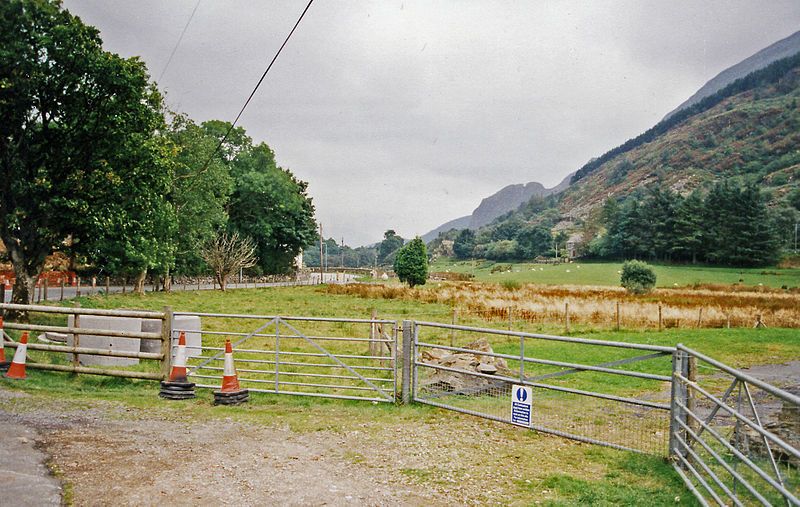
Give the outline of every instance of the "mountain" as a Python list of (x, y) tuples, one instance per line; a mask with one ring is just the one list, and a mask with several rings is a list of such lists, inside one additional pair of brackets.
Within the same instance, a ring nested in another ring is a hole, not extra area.
[(737, 80), (755, 71), (763, 68), (775, 61), (788, 57), (800, 52), (800, 30), (786, 38), (774, 43), (742, 61), (726, 69), (710, 80), (693, 95), (674, 110), (667, 114), (664, 118), (666, 120), (678, 112), (699, 102), (704, 98), (712, 95)]
[(502, 215), (514, 210), (535, 196), (543, 197), (561, 192), (568, 187), (573, 174), (570, 174), (556, 186), (548, 189), (538, 182), (530, 182), (526, 184), (519, 184), (509, 185), (492, 195), (483, 199), (477, 208), (470, 215), (452, 220), (425, 234), (421, 237), (426, 244), (432, 241), (442, 232), (446, 232), (452, 229), (462, 229), (466, 228), (475, 229), (487, 225)]
[(505, 223), (534, 222), (555, 218), (558, 230), (577, 231), (590, 226), (609, 197), (618, 200), (652, 186), (658, 186), (685, 195), (698, 188), (708, 189), (717, 181), (730, 178), (739, 183), (755, 183), (768, 196), (771, 206), (789, 205), (788, 200), (800, 191), (800, 53), (796, 53), (738, 79), (696, 103), (677, 112), (645, 132), (589, 162), (576, 172), (569, 187), (560, 196), (556, 209), (547, 210), (549, 215), (541, 215), (533, 206), (522, 206), (496, 226), (500, 229)]
[(572, 185), (563, 195), (560, 204), (561, 217), (568, 222), (589, 218), (609, 197), (620, 198), (651, 185), (660, 185), (683, 194), (725, 178), (734, 178), (741, 182), (756, 183), (771, 196), (775, 205), (800, 186), (800, 99), (800, 53), (793, 56), (779, 60), (732, 83), (723, 89), (680, 112), (640, 136), (609, 152), (577, 172)]

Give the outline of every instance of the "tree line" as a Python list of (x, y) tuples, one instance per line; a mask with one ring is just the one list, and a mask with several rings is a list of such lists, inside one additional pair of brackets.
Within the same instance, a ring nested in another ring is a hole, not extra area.
[(247, 238), (257, 259), (254, 271), (269, 273), (287, 272), (300, 248), (315, 239), (314, 207), (307, 193), (307, 184), (276, 164), (274, 153), (265, 143), (255, 143), (240, 126), (231, 130), (229, 123), (218, 121), (195, 122), (187, 116), (168, 112), (156, 84), (151, 81), (144, 63), (136, 57), (127, 59), (103, 50), (99, 32), (62, 8), (60, 1), (11, 0), (0, 3), (0, 167), (3, 176), (0, 186), (0, 236), (16, 275), (13, 302), (30, 303), (36, 279), (43, 270), (46, 257), (57, 251), (67, 255), (72, 266), (85, 265), (97, 273), (134, 277), (141, 286), (148, 271), (168, 281), (171, 274), (199, 274), (209, 269), (202, 250), (221, 236)]
[(635, 194), (620, 202), (609, 198), (601, 213), (601, 220), (607, 232), (590, 241), (585, 252), (591, 256), (610, 258), (703, 262), (715, 264), (743, 266), (767, 265), (776, 262), (789, 235), (780, 233), (791, 229), (796, 216), (794, 210), (781, 208), (769, 209), (764, 195), (755, 184), (738, 185), (731, 179), (716, 183), (705, 195), (699, 188), (685, 197), (655, 185), (643, 194)]

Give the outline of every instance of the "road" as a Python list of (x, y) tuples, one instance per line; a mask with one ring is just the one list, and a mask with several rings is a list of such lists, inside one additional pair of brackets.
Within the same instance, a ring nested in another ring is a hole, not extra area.
[[(320, 273), (312, 273), (309, 280), (289, 282), (235, 283), (229, 283), (226, 289), (246, 289), (289, 286), (320, 285)], [(45, 295), (42, 288), (36, 289), (34, 301), (56, 301), (73, 299), (78, 296), (77, 287), (64, 286), (62, 295), (62, 287), (49, 287)], [(325, 273), (324, 279), (325, 283), (349, 283), (355, 281), (356, 275), (345, 273)], [(172, 285), (172, 291), (183, 291), (214, 290), (218, 288), (216, 284), (177, 284)], [(80, 290), (80, 296), (103, 294), (107, 291), (105, 287), (99, 285), (93, 289), (91, 286), (82, 286)], [(129, 293), (133, 291), (132, 286), (110, 286), (108, 292), (112, 294)], [(4, 292), (3, 302), (11, 302), (11, 291), (9, 287)], [(145, 285), (145, 292), (153, 292), (153, 285)]]

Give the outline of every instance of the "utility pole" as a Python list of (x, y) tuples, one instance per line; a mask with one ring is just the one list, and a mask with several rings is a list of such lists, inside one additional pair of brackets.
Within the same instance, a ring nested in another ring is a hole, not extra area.
[(320, 283), (324, 283), (324, 277), (323, 254), (323, 233), (322, 224), (320, 221), (319, 225), (319, 229), (320, 243), (319, 242), (320, 249)]
[(341, 245), (341, 261), (340, 265), (343, 270), (344, 267), (344, 248), (345, 246), (344, 239), (342, 236)]

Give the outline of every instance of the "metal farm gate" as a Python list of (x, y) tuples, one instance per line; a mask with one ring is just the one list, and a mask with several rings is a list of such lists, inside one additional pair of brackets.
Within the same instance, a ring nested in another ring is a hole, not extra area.
[[(234, 360), (242, 387), (257, 392), (385, 402), (394, 402), (396, 391), (396, 352), (397, 330), (394, 320), (270, 316), (183, 312), (176, 312), (173, 333), (175, 339), (182, 330), (187, 335), (188, 369), (189, 378), (205, 388), (219, 388), (222, 377), (225, 339), (229, 338), (233, 344)], [(199, 318), (203, 318), (202, 331), (199, 325)]]
[[(679, 344), (673, 386), (673, 407), (670, 446), (674, 467), (689, 488), (703, 505), (777, 505), (800, 506), (800, 385), (793, 386), (794, 394), (764, 382)], [(686, 374), (685, 364), (695, 362), (704, 374), (695, 379)]]
[(414, 370), (411, 389), (414, 401), (512, 424), (512, 389), (516, 386), (530, 387), (532, 393), (532, 409), (528, 426), (538, 431), (590, 443), (666, 456), (669, 430), (671, 365), (674, 348), (659, 346), (546, 335), (425, 322), (406, 322), (404, 326), (404, 347), (410, 345), (407, 357)]

